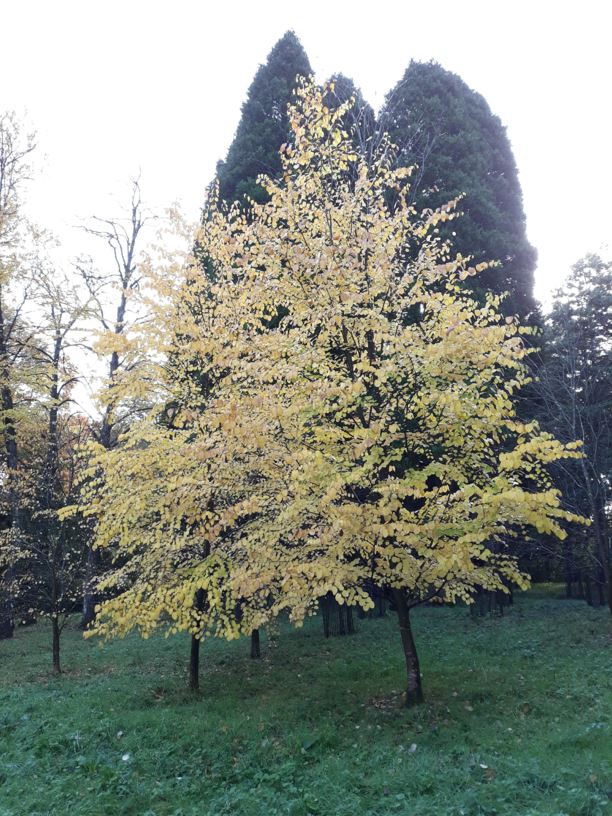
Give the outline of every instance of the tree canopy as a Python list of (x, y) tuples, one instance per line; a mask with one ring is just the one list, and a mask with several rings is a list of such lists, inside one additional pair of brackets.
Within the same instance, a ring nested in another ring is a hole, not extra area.
[(580, 438), (584, 443), (585, 457), (577, 461), (565, 463), (557, 474), (569, 505), (592, 520), (592, 526), (585, 537), (587, 548), (574, 546), (570, 559), (576, 565), (584, 565), (584, 579), (588, 584), (593, 578), (602, 603), (606, 601), (612, 611), (612, 588), (610, 584), (609, 512), (612, 480), (612, 439), (611, 435), (612, 395), (612, 264), (592, 253), (576, 263), (563, 288), (555, 293), (552, 309), (546, 320), (544, 352), (537, 388), (544, 410), (544, 423), (563, 439)]
[[(345, 126), (349, 102), (332, 111), (324, 103), (325, 90), (305, 82), (288, 113), (294, 140), (281, 152), (282, 181), (259, 177), (268, 199), (245, 213), (239, 208), (212, 207), (197, 236), (215, 271), (211, 277), (192, 264), (153, 276), (155, 314), (141, 340), (148, 344), (161, 400), (145, 420), (135, 423), (122, 445), (112, 451), (96, 449), (87, 511), (98, 516), (98, 545), (116, 548), (121, 564), (108, 581), (116, 596), (103, 604), (95, 630), (109, 634), (166, 625), (201, 637), (208, 632), (231, 637), (255, 629), (286, 611), (297, 624), (314, 611), (320, 598), (331, 592), (341, 604), (373, 606), (367, 587), (373, 582), (391, 592), (397, 605), (408, 666), (408, 701), (419, 700), (420, 680), (410, 642), (408, 611), (422, 601), (469, 601), (476, 585), (504, 590), (508, 581), (527, 583), (505, 543), (533, 528), (563, 537), (562, 520), (574, 518), (563, 510), (546, 470), (548, 463), (577, 453), (537, 427), (517, 420), (513, 399), (527, 378), (523, 331), (514, 319), (501, 317), (497, 295), (480, 304), (460, 282), (483, 269), (467, 266), (433, 231), (454, 218), (454, 201), (418, 220), (409, 206), (409, 168), (391, 169), (392, 153), (384, 143), (372, 165), (357, 152)], [(386, 193), (393, 187), (400, 203), (388, 209)], [(165, 412), (170, 398), (176, 410), (169, 424)], [(204, 371), (209, 385), (203, 402), (200, 381)]]
[(527, 240), (521, 190), (516, 165), (506, 130), (497, 116), (493, 115), (484, 97), (471, 89), (460, 77), (434, 62), (423, 63), (412, 61), (399, 82), (388, 94), (380, 116), (381, 125), (400, 149), (399, 163), (406, 166), (418, 165), (411, 198), (418, 210), (427, 207), (435, 209), (448, 200), (463, 194), (460, 207), (464, 215), (452, 228), (453, 246), (465, 256), (470, 255), (476, 263), (498, 261), (502, 264), (485, 272), (473, 283), (479, 291), (508, 292), (509, 296), (500, 306), (507, 315), (518, 314), (523, 320), (534, 313), (533, 282), (536, 253)]
[(275, 45), (268, 56), (266, 63), (260, 66), (248, 91), (247, 99), (242, 107), (242, 116), (225, 160), (218, 163), (217, 170), (221, 198), (229, 202), (238, 200), (244, 203), (248, 197), (260, 202), (265, 196), (265, 192), (257, 182), (257, 177), (263, 173), (274, 178), (281, 170), (279, 151), (290, 131), (287, 115), (287, 107), (291, 100), (298, 76), (309, 76), (312, 72), (308, 58), (301, 44), (293, 31), (288, 31)]

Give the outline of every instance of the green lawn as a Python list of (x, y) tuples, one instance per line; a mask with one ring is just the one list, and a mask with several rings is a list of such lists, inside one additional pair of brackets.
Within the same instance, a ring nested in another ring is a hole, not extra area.
[(185, 691), (186, 636), (142, 641), (137, 636), (102, 646), (69, 630), (64, 639), (65, 675), (56, 679), (49, 674), (48, 629), (42, 625), (20, 630), (13, 641), (0, 642), (0, 816), (103, 816), (231, 815), (412, 816), (562, 816), (594, 816), (612, 813), (612, 738), (610, 726), (612, 675), (612, 630), (609, 613), (555, 598), (552, 591), (522, 595), (505, 617), (472, 622), (465, 608), (423, 609), (413, 615), (428, 703), (410, 712), (398, 707), (404, 667), (395, 618), (359, 621), (356, 636), (323, 640), (320, 619), (313, 619), (301, 630), (284, 629), (263, 640), (263, 660), (250, 661), (247, 642), (210, 642), (203, 646), (202, 693), (196, 697)]

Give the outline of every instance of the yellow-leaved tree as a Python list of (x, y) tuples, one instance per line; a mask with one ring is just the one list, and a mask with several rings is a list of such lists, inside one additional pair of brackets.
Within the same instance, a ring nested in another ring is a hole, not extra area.
[(230, 637), (256, 629), (283, 613), (299, 624), (330, 591), (341, 604), (373, 606), (368, 590), (372, 583), (390, 594), (397, 611), (407, 668), (407, 704), (422, 701), (421, 676), (410, 625), (410, 609), (424, 601), (470, 601), (475, 587), (506, 590), (509, 583), (527, 585), (507, 544), (532, 529), (563, 537), (562, 520), (575, 519), (560, 508), (560, 497), (546, 474), (548, 463), (579, 453), (516, 417), (514, 397), (528, 379), (523, 328), (499, 315), (497, 297), (479, 304), (460, 282), (477, 271), (437, 238), (437, 224), (454, 217), (454, 201), (441, 210), (417, 215), (408, 204), (409, 169), (392, 170), (393, 147), (385, 142), (369, 165), (356, 152), (343, 124), (350, 103), (332, 112), (323, 105), (326, 91), (305, 80), (290, 111), (293, 139), (282, 151), (283, 178), (259, 180), (270, 194), (267, 204), (252, 204), (249, 214), (216, 205), (214, 194), (196, 240), (207, 270), (189, 261), (150, 275), (152, 319), (138, 341), (148, 346), (160, 397), (151, 413), (134, 427), (116, 451), (97, 451), (88, 509), (98, 516), (98, 544), (115, 548), (122, 565), (107, 581), (115, 596), (103, 604), (94, 630), (109, 635), (137, 627), (146, 633), (159, 624), (190, 631), (196, 639), (209, 632)]

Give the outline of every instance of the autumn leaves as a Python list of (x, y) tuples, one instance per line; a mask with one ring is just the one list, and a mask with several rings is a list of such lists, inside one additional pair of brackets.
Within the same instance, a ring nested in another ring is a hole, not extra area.
[(97, 519), (97, 544), (113, 552), (116, 567), (103, 583), (111, 598), (102, 605), (93, 631), (109, 636), (137, 628), (146, 635), (157, 627), (230, 637), (257, 629), (283, 613), (298, 625), (330, 591), (340, 603), (371, 608), (371, 585), (389, 593), (398, 610), (410, 684), (420, 683), (409, 624), (409, 608), (421, 602), (469, 600), (475, 588), (504, 589), (509, 583), (526, 584), (508, 545), (533, 527), (563, 536), (559, 522), (568, 518), (547, 476), (546, 464), (574, 453), (532, 425), (517, 424), (513, 396), (527, 380), (520, 327), (499, 317), (497, 297), (478, 303), (460, 282), (475, 271), (438, 238), (437, 225), (454, 217), (453, 206), (417, 215), (407, 203), (409, 170), (393, 170), (393, 150), (386, 140), (369, 166), (356, 152), (343, 124), (350, 102), (333, 112), (324, 106), (324, 91), (304, 81), (290, 114), (294, 141), (282, 151), (282, 179), (259, 179), (269, 194), (268, 203), (228, 209), (211, 199), (197, 237), (199, 261), (179, 258), (150, 272), (148, 286), (151, 317), (136, 340), (151, 359), (149, 373), (162, 397), (114, 450), (95, 449), (84, 505)]

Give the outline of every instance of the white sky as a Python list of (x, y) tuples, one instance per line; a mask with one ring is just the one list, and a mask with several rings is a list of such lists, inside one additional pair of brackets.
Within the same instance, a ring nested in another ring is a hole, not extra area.
[(436, 59), (483, 95), (508, 128), (520, 172), (530, 239), (539, 251), (536, 294), (545, 299), (567, 274), (572, 263), (587, 251), (602, 251), (608, 257), (612, 246), (612, 45), (612, 4), (608, 2), (479, 1), (391, 2), (384, 0), (358, 7), (355, 2), (308, 2), (165, 0), (3, 0), (0, 18), (2, 27), (0, 108), (25, 112), (38, 134), (40, 172), (30, 190), (30, 210), (40, 225), (57, 231), (69, 256), (83, 250), (81, 235), (71, 227), (90, 214), (113, 215), (126, 197), (129, 179), (140, 172), (144, 200), (159, 209), (178, 199), (195, 220), (217, 160), (225, 155), (240, 116), (240, 108), (256, 69), (288, 27), (293, 28), (301, 40), (320, 81), (338, 70), (352, 77), (375, 108), (402, 75), (410, 59)]

